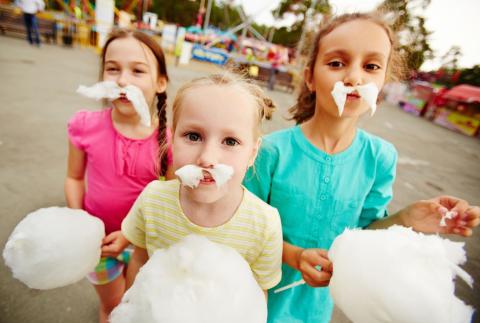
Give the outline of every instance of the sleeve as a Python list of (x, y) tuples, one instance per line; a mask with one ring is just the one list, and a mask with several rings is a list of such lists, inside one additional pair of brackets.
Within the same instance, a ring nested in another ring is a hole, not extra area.
[(267, 290), (275, 286), (280, 282), (282, 274), (281, 268), (282, 264), (283, 238), (280, 217), (276, 209), (272, 208), (271, 221), (267, 224), (266, 233), (261, 253), (254, 263), (250, 266), (258, 283), (263, 290)]
[(121, 226), (121, 230), (126, 239), (135, 246), (146, 249), (146, 241), (145, 220), (143, 212), (144, 208), (143, 206), (143, 202), (148, 186), (147, 186), (138, 197), (130, 210), (127, 215), (122, 222)]
[(86, 121), (85, 123), (86, 116), (88, 112), (83, 110), (78, 112), (68, 121), (67, 128), (68, 137), (71, 143), (77, 148), (81, 150), (85, 150), (84, 135), (85, 131), (85, 127)]
[(359, 220), (359, 227), (365, 227), (375, 221), (388, 215), (387, 207), (393, 196), (393, 191), (392, 187), (396, 176), (396, 167), (398, 156), (396, 149), (389, 143), (383, 154), (381, 160), (378, 162), (376, 172), (376, 177), (373, 185), (365, 200)]
[(243, 182), (244, 186), (251, 192), (267, 203), (269, 203), (270, 194), (272, 179), (275, 170), (278, 162), (278, 152), (272, 144), (265, 140), (263, 141), (256, 159), (254, 165), (248, 169)]

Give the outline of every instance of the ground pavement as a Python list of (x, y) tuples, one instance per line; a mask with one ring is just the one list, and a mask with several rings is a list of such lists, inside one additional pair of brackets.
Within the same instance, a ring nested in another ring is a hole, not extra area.
[[(39, 48), (29, 46), (26, 41), (0, 36), (0, 202), (1, 208), (0, 245), (2, 250), (9, 235), (17, 223), (28, 213), (39, 208), (65, 204), (63, 192), (63, 182), (66, 170), (66, 122), (75, 111), (82, 108), (100, 108), (97, 104), (74, 93), (79, 84), (92, 84), (98, 80), (98, 56), (92, 49), (68, 48), (52, 45), (43, 45)], [(362, 120), (362, 127), (394, 143), (399, 152), (399, 160), (397, 180), (394, 187), (395, 196), (389, 210), (393, 212), (413, 201), (441, 194), (449, 194), (463, 197), (476, 205), (480, 204), (480, 141), (455, 133), (424, 120), (405, 113), (396, 107), (383, 105), (373, 119)], [(98, 305), (94, 289), (84, 280), (74, 285), (49, 291), (33, 291), (14, 279), (1, 260), (0, 265), (0, 323), (36, 322), (41, 323), (53, 323), (57, 322), (82, 323), (96, 322)], [(480, 230), (476, 228), (474, 236), (466, 241), (468, 261), (465, 267), (477, 282), (474, 291), (461, 282), (457, 284), (457, 294), (468, 303), (480, 309), (479, 287), (480, 277)], [(187, 67), (175, 67), (169, 57), (170, 82), (168, 91), (170, 103), (178, 86), (193, 77), (201, 76), (220, 69), (209, 64), (194, 62)], [(282, 92), (268, 92), (279, 106), (279, 110), (272, 121), (265, 126), (265, 133), (291, 125), (284, 118), (287, 109), (294, 101), (294, 96)], [(332, 321), (336, 323), (347, 322), (342, 313), (335, 311)]]

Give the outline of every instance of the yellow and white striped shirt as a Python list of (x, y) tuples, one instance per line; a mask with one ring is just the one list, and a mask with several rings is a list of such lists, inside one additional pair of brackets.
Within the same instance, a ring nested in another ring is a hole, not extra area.
[(122, 232), (131, 243), (147, 250), (150, 257), (158, 248), (165, 248), (180, 241), (189, 234), (196, 234), (205, 236), (212, 241), (232, 247), (248, 262), (257, 281), (261, 288), (265, 290), (274, 287), (281, 279), (282, 246), (283, 242), (281, 224), (278, 211), (245, 189), (242, 202), (229, 221), (217, 227), (202, 227), (191, 222), (182, 211), (179, 201), (180, 184), (178, 180), (169, 181), (154, 181), (147, 185), (136, 201), (122, 224)]

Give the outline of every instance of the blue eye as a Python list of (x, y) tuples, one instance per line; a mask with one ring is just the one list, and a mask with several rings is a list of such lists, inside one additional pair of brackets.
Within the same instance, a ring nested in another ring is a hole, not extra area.
[(237, 140), (233, 138), (229, 137), (230, 138), (225, 138), (224, 140), (224, 144), (226, 144), (228, 146), (235, 146), (239, 144), (238, 140)]
[(199, 141), (201, 140), (201, 136), (197, 133), (193, 132), (190, 132), (185, 135), (188, 139), (189, 140), (195, 142)]

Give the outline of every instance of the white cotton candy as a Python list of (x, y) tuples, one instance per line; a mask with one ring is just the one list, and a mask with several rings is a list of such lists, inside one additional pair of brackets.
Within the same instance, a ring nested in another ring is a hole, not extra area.
[(357, 86), (356, 88), (359, 94), (362, 98), (367, 103), (371, 110), (371, 114), (369, 115), (373, 116), (376, 110), (376, 104), (379, 91), (377, 87), (374, 83), (368, 83), (368, 84)]
[(195, 235), (190, 235), (180, 242), (167, 249), (160, 249), (156, 251), (138, 273), (133, 285), (125, 294), (120, 305), (114, 309), (110, 317), (110, 323), (129, 323), (133, 322), (152, 323), (226, 323), (266, 323), (267, 313), (266, 302), (263, 292), (258, 285), (247, 262), (233, 249), (227, 246), (211, 242), (207, 238)]
[(151, 120), (150, 111), (142, 91), (137, 87), (133, 85), (128, 85), (122, 89), (116, 82), (108, 81), (104, 81), (95, 84), (90, 87), (80, 85), (77, 90), (77, 93), (96, 100), (104, 99), (114, 100), (119, 98), (123, 93), (132, 104), (135, 110), (140, 117), (141, 124), (150, 127), (151, 125)]
[(456, 217), (457, 216), (457, 212), (453, 211), (447, 211), (442, 217), (439, 225), (445, 227), (447, 225), (446, 222), (447, 219), (452, 219)]
[(8, 240), (3, 251), (3, 256), (6, 264), (11, 270), (15, 278), (21, 281), (31, 288), (40, 289), (51, 289), (68, 285), (77, 282), (94, 269), (100, 259), (102, 240), (104, 236), (104, 225), (102, 221), (82, 210), (59, 207), (51, 207), (38, 210), (27, 215), (15, 228)]
[(338, 80), (335, 84), (333, 89), (331, 93), (333, 97), (338, 109), (339, 115), (340, 117), (343, 113), (344, 107), (346, 100), (347, 94), (348, 94), (354, 91), (354, 87), (346, 87), (343, 82), (339, 81)]
[(427, 322), (446, 323), (469, 323), (473, 312), (472, 307), (466, 305), (454, 295), (454, 278), (457, 274), (472, 287), (472, 278), (458, 266), (467, 260), (463, 249), (464, 243), (454, 242), (435, 235), (424, 235), (401, 226), (394, 226), (386, 230), (347, 230), (335, 239), (329, 251), (329, 257), (333, 264), (334, 270), (330, 285), (330, 291), (335, 303), (353, 322), (366, 323), (394, 322), (399, 323), (423, 323)]
[(122, 89), (127, 97), (132, 103), (137, 113), (140, 117), (142, 124), (149, 127), (151, 126), (151, 119), (150, 112), (149, 108), (142, 91), (137, 87), (133, 85), (129, 85)]
[(190, 164), (182, 167), (176, 170), (175, 173), (179, 178), (182, 184), (182, 185), (187, 186), (191, 188), (196, 188), (199, 184), (200, 180), (204, 179), (203, 178), (203, 170), (202, 168), (195, 165)]
[(331, 93), (338, 108), (339, 116), (343, 115), (344, 107), (345, 103), (348, 95), (356, 90), (362, 99), (367, 103), (371, 110), (371, 115), (372, 117), (376, 110), (376, 103), (379, 91), (377, 87), (374, 83), (370, 83), (354, 87), (349, 86), (345, 86), (343, 82), (337, 81), (334, 85), (334, 87)]
[(233, 175), (234, 171), (233, 167), (226, 165), (222, 164), (218, 164), (213, 167), (213, 169), (209, 169), (206, 171), (210, 172), (215, 181), (216, 184), (219, 188), (225, 184)]
[(93, 85), (93, 86), (89, 87), (82, 85), (78, 86), (77, 93), (78, 93), (89, 98), (96, 99), (94, 100), (107, 99), (114, 100), (120, 97), (121, 89), (116, 82), (110, 81), (103, 81), (105, 82), (100, 82)]
[(233, 167), (228, 165), (220, 164), (215, 165), (213, 168), (204, 168), (191, 164), (182, 167), (178, 169), (175, 173), (179, 178), (182, 184), (182, 185), (194, 188), (198, 187), (199, 183), (204, 177), (203, 173), (204, 171), (209, 172), (215, 181), (216, 186), (219, 188), (225, 184), (233, 175), (234, 171)]

